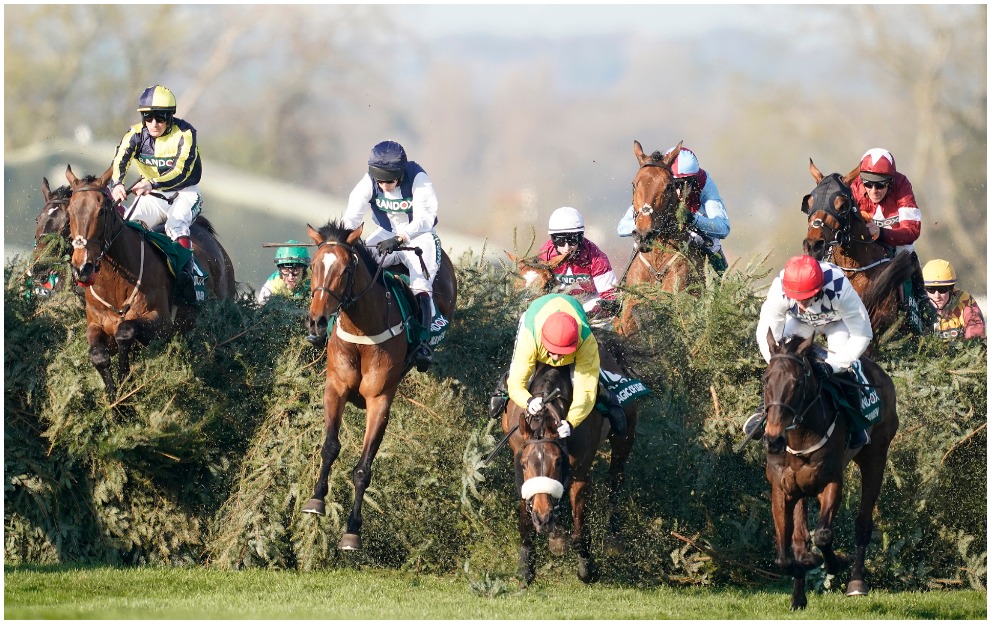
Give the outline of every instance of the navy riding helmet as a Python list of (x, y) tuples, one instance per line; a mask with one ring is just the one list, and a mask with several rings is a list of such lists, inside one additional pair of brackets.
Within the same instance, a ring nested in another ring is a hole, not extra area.
[(394, 141), (384, 141), (377, 144), (372, 148), (368, 161), (369, 168), (368, 172), (374, 181), (401, 181), (404, 175), (407, 163), (407, 158), (404, 148), (398, 143)]

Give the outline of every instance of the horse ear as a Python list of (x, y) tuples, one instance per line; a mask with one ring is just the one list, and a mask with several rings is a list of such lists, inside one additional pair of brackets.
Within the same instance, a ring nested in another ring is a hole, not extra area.
[(67, 165), (66, 174), (66, 178), (70, 185), (74, 185), (78, 182), (78, 178), (74, 174), (71, 169), (71, 165)]
[(505, 255), (506, 255), (513, 265), (519, 266), (521, 258), (508, 251), (504, 250)]
[(662, 162), (666, 167), (671, 167), (678, 157), (680, 153), (683, 142), (684, 141), (680, 141), (675, 148), (672, 149), (670, 153), (665, 156), (662, 160)]
[(50, 200), (51, 192), (49, 182), (47, 178), (43, 177), (43, 183), (41, 189), (42, 194), (44, 199), (46, 203)]
[(779, 351), (779, 346), (773, 335), (773, 330), (770, 328), (768, 328), (767, 336), (766, 337), (771, 353), (775, 353)]
[(814, 164), (811, 158), (810, 160), (809, 170), (817, 185), (820, 183), (825, 176)]
[(861, 169), (860, 163), (858, 166), (841, 179), (846, 186), (850, 186), (855, 179), (859, 176)]
[(364, 223), (360, 223), (358, 227), (353, 230), (347, 239), (347, 244), (353, 245), (360, 241)]
[(805, 353), (811, 346), (815, 338), (815, 334), (814, 333), (801, 342), (796, 351), (796, 354), (801, 355)]
[(310, 239), (318, 246), (324, 242), (324, 239), (322, 235), (308, 224), (307, 225), (307, 232)]
[(100, 176), (99, 180), (100, 186), (104, 186), (108, 183), (112, 176), (113, 171), (113, 167), (112, 165)]
[(646, 159), (646, 156), (643, 151), (641, 144), (636, 140), (634, 140), (634, 153), (640, 165), (642, 166)]

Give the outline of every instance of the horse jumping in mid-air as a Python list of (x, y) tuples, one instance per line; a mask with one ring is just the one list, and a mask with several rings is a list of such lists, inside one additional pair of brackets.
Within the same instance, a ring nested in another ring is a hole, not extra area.
[[(366, 424), (360, 457), (353, 471), (354, 503), (338, 548), (344, 550), (361, 549), (362, 502), (372, 476), (372, 464), (384, 436), (391, 406), (401, 380), (411, 368), (412, 345), (407, 336), (407, 326), (417, 312), (410, 302), (404, 311), (400, 298), (413, 299), (406, 285), (397, 286), (406, 296), (390, 291), (394, 282), (387, 283), (381, 266), (377, 265), (361, 238), (363, 224), (353, 231), (334, 221), (317, 230), (308, 225), (308, 234), (317, 247), (311, 262), (311, 301), (307, 321), (310, 343), (327, 348), (327, 366), (324, 393), (324, 440), (321, 451), (321, 465), (312, 496), (303, 506), (302, 512), (324, 516), (330, 471), (341, 450), (339, 435), (344, 407), (349, 402), (366, 412)], [(456, 310), (457, 284), (454, 266), (443, 251), (438, 273), (433, 283), (435, 303), (439, 312), (450, 322)]]
[[(881, 403), (880, 411), (870, 431), (870, 444), (853, 451), (848, 450), (846, 418), (813, 373), (809, 358), (815, 336), (804, 339), (795, 335), (778, 344), (770, 330), (767, 336), (771, 357), (763, 376), (767, 420), (763, 438), (766, 454), (766, 476), (770, 486), (776, 549), (775, 563), (793, 578), (792, 609), (804, 609), (807, 604), (805, 587), (807, 571), (825, 563), (826, 573), (835, 575), (851, 564), (849, 558), (835, 550), (833, 524), (843, 498), (843, 478), (850, 459), (859, 466), (861, 477), (861, 498), (855, 521), (855, 556), (846, 595), (867, 595), (868, 586), (865, 580), (865, 558), (874, 527), (873, 513), (882, 485), (889, 447), (898, 429), (895, 387), (890, 377), (872, 360), (863, 356), (860, 361), (869, 384), (876, 389)], [(809, 532), (806, 501), (817, 497), (819, 505), (818, 524), (813, 537)], [(811, 539), (821, 554), (811, 551)]]
[[(176, 302), (174, 297), (175, 281), (171, 275), (166, 260), (139, 231), (126, 223), (107, 192), (107, 183), (112, 172), (108, 169), (101, 177), (89, 176), (78, 179), (68, 166), (65, 174), (72, 192), (66, 207), (72, 253), (70, 262), (73, 278), (85, 291), (87, 329), (86, 333), (91, 361), (105, 383), (108, 399), (116, 398), (117, 383), (130, 371), (130, 353), (135, 341), (146, 345), (154, 338), (169, 334), (177, 328), (188, 328), (192, 323), (198, 308)], [(192, 252), (209, 277), (205, 285), (208, 295), (218, 299), (234, 298), (236, 287), (232, 262), (219, 242), (209, 221), (199, 216), (191, 229)], [(116, 380), (111, 370), (112, 356), (118, 355), (118, 376)]]

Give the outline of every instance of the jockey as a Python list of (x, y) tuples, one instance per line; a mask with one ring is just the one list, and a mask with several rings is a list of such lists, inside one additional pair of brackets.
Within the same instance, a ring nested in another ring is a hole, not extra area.
[(296, 299), (300, 299), (308, 294), (310, 286), (307, 274), (309, 266), (309, 255), (307, 249), (297, 241), (291, 240), (278, 248), (274, 260), (278, 270), (269, 277), (258, 293), (257, 300), (259, 304), (264, 304), (271, 295), (280, 295)]
[(913, 243), (919, 238), (921, 231), (921, 213), (914, 196), (912, 185), (905, 175), (897, 171), (894, 158), (890, 152), (881, 148), (871, 148), (862, 157), (859, 176), (851, 182), (850, 187), (854, 198), (873, 238), (899, 253), (911, 253), (916, 270), (912, 277), (912, 290), (924, 323), (934, 323), (935, 319), (927, 297), (923, 296), (925, 290), (921, 267)]
[(554, 293), (542, 296), (530, 304), (520, 321), (507, 383), (509, 397), (531, 415), (539, 412), (543, 406), (543, 397), (531, 396), (526, 387), (535, 370), (538, 361), (553, 366), (572, 366), (573, 396), (566, 419), (562, 420), (558, 428), (558, 436), (565, 439), (591, 412), (595, 404), (600, 364), (599, 349), (584, 310), (576, 299), (568, 295)]
[[(419, 372), (425, 372), (432, 362), (432, 351), (429, 344), (429, 332), (434, 309), (432, 294), (433, 282), (440, 266), (441, 248), (436, 232), (438, 201), (432, 182), (421, 166), (409, 160), (403, 147), (395, 141), (383, 141), (373, 147), (368, 160), (368, 171), (358, 182), (351, 192), (343, 218), (344, 226), (351, 229), (358, 228), (370, 207), (374, 222), (380, 227), (365, 240), (374, 258), (388, 266), (403, 263), (409, 271), (410, 287), (419, 303), (422, 329), (420, 343), (414, 353), (414, 362)], [(410, 251), (396, 251), (399, 246), (419, 248), (423, 255)]]
[[(676, 188), (679, 197), (692, 213), (688, 225), (691, 243), (703, 250), (709, 258), (710, 263), (721, 273), (727, 268), (728, 264), (721, 246), (721, 240), (727, 237), (730, 231), (730, 224), (724, 203), (714, 182), (708, 172), (700, 168), (697, 158), (691, 150), (682, 147), (677, 158), (671, 168), (677, 183)], [(631, 205), (617, 226), (617, 234), (622, 237), (632, 236), (635, 226), (635, 209)], [(666, 156), (676, 148), (672, 147), (665, 151)]]
[(592, 318), (610, 318), (616, 313), (603, 310), (615, 306), (617, 278), (605, 253), (596, 245), (585, 237), (584, 219), (579, 211), (571, 207), (561, 207), (554, 211), (549, 218), (548, 231), (550, 238), (539, 251), (536, 257), (546, 262), (565, 253), (567, 257), (554, 270), (558, 280), (566, 287), (566, 292), (582, 301), (585, 312)]
[[(789, 259), (783, 270), (772, 282), (761, 310), (756, 333), (758, 345), (765, 361), (770, 362), (770, 349), (766, 339), (769, 328), (777, 341), (796, 335), (806, 338), (814, 334), (826, 335), (827, 355), (824, 360), (812, 358), (813, 372), (823, 381), (835, 373), (848, 371), (867, 349), (873, 337), (868, 313), (861, 299), (840, 268), (830, 263), (817, 261), (814, 257), (802, 255)], [(762, 425), (765, 418), (763, 400), (760, 407), (744, 424), (744, 432), (749, 438), (753, 431)], [(850, 449), (857, 449), (870, 443), (869, 435), (866, 430), (853, 431), (851, 422)]]
[[(164, 223), (166, 234), (184, 248), (191, 250), (190, 227), (195, 218), (200, 214), (202, 201), (197, 185), (201, 176), (202, 166), (194, 126), (174, 116), (176, 109), (176, 100), (172, 92), (164, 86), (156, 85), (145, 89), (140, 96), (138, 109), (143, 121), (132, 126), (122, 138), (113, 159), (110, 185), (112, 198), (119, 203), (124, 201), (129, 193), (123, 183), (132, 161), (141, 178), (130, 190), (137, 196), (128, 218), (134, 221), (142, 221), (148, 229)], [(192, 278), (193, 262), (188, 262), (182, 271)], [(167, 199), (151, 195), (152, 191), (158, 195), (168, 193)]]
[(928, 296), (937, 312), (938, 320), (934, 325), (935, 333), (947, 341), (978, 339), (985, 337), (985, 322), (979, 305), (969, 293), (955, 288), (957, 279), (955, 271), (951, 263), (941, 259), (930, 260), (924, 267), (922, 271)]

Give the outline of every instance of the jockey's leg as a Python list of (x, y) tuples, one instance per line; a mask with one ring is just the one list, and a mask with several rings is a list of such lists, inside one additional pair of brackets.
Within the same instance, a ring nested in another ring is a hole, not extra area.
[[(863, 396), (859, 381), (851, 369), (850, 371), (837, 372), (834, 376), (851, 383), (847, 384), (840, 384), (846, 400), (854, 409), (861, 410), (861, 402)], [(870, 437), (867, 429), (863, 428), (863, 423), (852, 417), (848, 419), (848, 427), (850, 438), (849, 447), (852, 451), (858, 449), (870, 443)]]
[[(849, 332), (845, 324), (841, 321), (837, 321), (826, 325), (819, 329), (826, 337), (828, 350), (832, 352), (840, 352), (849, 339)], [(849, 419), (848, 426), (850, 437), (849, 448), (853, 450), (860, 448), (870, 442), (869, 436), (866, 430), (860, 428), (859, 424), (852, 419)], [(857, 403), (854, 407), (859, 408), (859, 398)], [(851, 373), (849, 378), (854, 378)]]
[(507, 379), (508, 381), (509, 370), (506, 370), (500, 377), (494, 390), (490, 398), (490, 404), (489, 417), (493, 419), (499, 419), (505, 411), (509, 400)]
[(925, 284), (919, 259), (915, 251), (910, 251), (913, 261), (914, 270), (911, 279), (912, 293), (917, 305), (921, 319), (920, 320), (922, 325), (921, 329), (924, 334), (930, 330), (938, 321), (938, 314), (928, 296), (925, 289)]
[[(190, 235), (190, 228), (194, 220), (201, 210), (202, 201), (197, 189), (193, 186), (176, 192), (168, 209), (167, 219), (165, 221), (165, 232), (183, 248), (193, 251)], [(199, 300), (196, 290), (196, 278), (202, 279), (203, 274), (192, 255), (189, 261), (185, 263), (177, 277), (177, 288), (183, 293), (181, 298), (191, 302)]]
[(403, 261), (409, 270), (410, 280), (410, 287), (419, 303), (421, 325), (420, 342), (414, 352), (414, 362), (418, 371), (425, 372), (432, 363), (432, 349), (430, 343), (430, 329), (435, 307), (432, 296), (433, 283), (439, 266), (439, 246), (433, 233), (428, 232), (413, 238), (406, 246), (420, 248), (421, 255), (411, 251), (401, 252)]
[[(625, 436), (627, 432), (626, 416), (618, 397), (605, 386), (600, 378), (598, 385), (598, 391), (597, 398), (601, 400), (606, 408), (606, 414), (610, 422), (611, 427), (618, 436)], [(600, 348), (600, 369), (626, 377), (625, 373), (621, 368), (612, 353), (607, 350)]]

